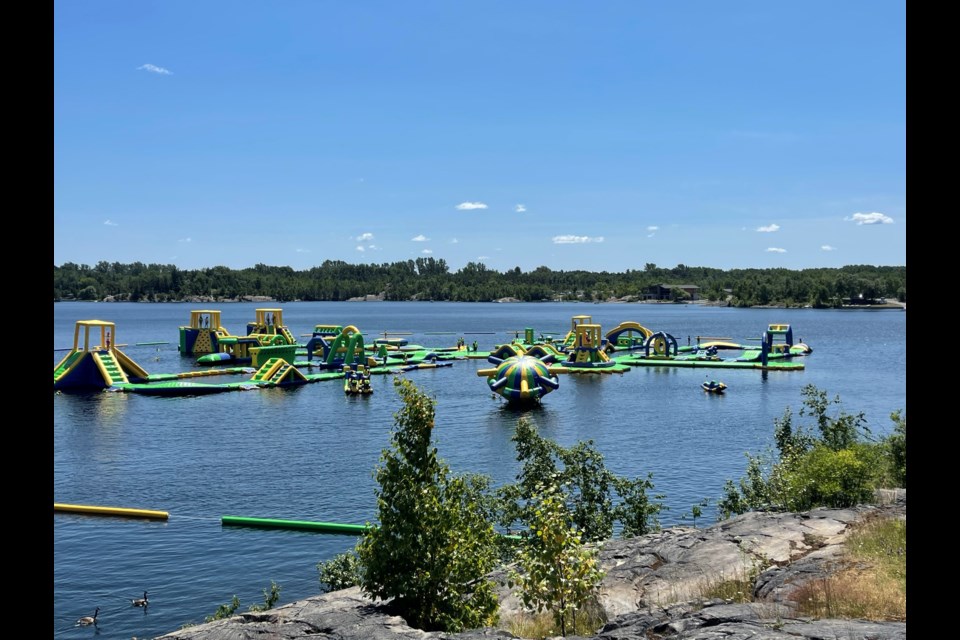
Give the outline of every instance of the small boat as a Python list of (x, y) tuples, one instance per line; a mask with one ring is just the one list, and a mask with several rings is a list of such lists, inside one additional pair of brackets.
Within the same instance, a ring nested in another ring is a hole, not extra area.
[(701, 385), (704, 391), (717, 394), (722, 394), (726, 390), (727, 386), (724, 382), (713, 380), (708, 381), (704, 381)]

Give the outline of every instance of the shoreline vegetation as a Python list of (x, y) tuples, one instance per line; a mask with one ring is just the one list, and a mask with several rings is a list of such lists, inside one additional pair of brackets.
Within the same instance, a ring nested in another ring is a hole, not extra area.
[[(216, 298), (209, 296), (192, 296), (177, 300), (136, 300), (137, 303), (149, 303), (165, 302), (198, 304), (203, 303), (227, 304), (236, 303), (275, 303), (282, 302), (269, 296), (242, 296), (235, 298)], [(693, 301), (624, 300), (618, 299), (590, 302), (581, 300), (553, 301), (539, 301), (545, 303), (569, 302), (587, 304), (609, 303), (614, 304), (635, 304), (670, 305), (681, 304), (722, 307), (733, 306), (729, 302)], [(872, 304), (843, 304), (838, 307), (828, 307), (833, 309), (854, 310), (906, 310), (906, 304), (901, 302), (887, 302)], [(769, 305), (753, 305), (743, 308), (764, 309), (811, 308), (811, 305), (767, 304)], [(347, 302), (392, 302), (379, 296), (370, 295), (343, 300)], [(93, 300), (92, 302), (112, 303), (119, 302), (131, 302), (131, 300), (109, 296), (101, 300)], [(527, 302), (512, 298), (490, 301), (477, 301), (509, 304)], [(58, 299), (53, 302), (90, 302), (92, 300)], [(288, 303), (306, 302), (303, 300), (282, 301)], [(434, 302), (432, 299), (419, 302)], [(328, 302), (326, 301), (309, 301), (313, 302)]]
[(240, 302), (357, 301), (641, 303), (662, 304), (686, 303), (747, 308), (799, 308), (906, 309), (906, 267), (858, 265), (797, 270), (779, 269), (718, 269), (681, 265), (665, 269), (649, 262), (641, 269), (620, 272), (556, 271), (544, 266), (523, 273), (519, 267), (500, 272), (472, 262), (453, 272), (443, 259), (420, 258), (388, 264), (354, 264), (327, 260), (320, 265), (303, 271), (260, 264), (240, 270), (221, 266), (190, 270), (180, 269), (174, 265), (102, 263), (92, 266), (69, 263), (54, 267), (54, 301), (159, 302)]

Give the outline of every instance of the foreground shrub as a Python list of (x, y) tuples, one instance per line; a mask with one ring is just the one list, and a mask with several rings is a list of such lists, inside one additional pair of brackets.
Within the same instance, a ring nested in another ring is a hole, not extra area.
[(559, 485), (553, 484), (547, 486), (539, 485), (532, 509), (530, 533), (520, 551), (518, 564), (521, 570), (510, 573), (510, 581), (518, 585), (520, 599), (528, 610), (538, 613), (547, 612), (552, 614), (561, 635), (566, 636), (568, 626), (576, 627), (577, 614), (592, 598), (604, 575), (599, 566), (596, 549), (586, 547), (582, 542), (578, 530), (570, 525), (570, 516), (564, 503), (564, 497)]
[(840, 404), (839, 398), (828, 400), (826, 393), (808, 384), (802, 391), (804, 399), (799, 415), (813, 418), (813, 427), (796, 426), (789, 408), (775, 423), (774, 439), (777, 451), (766, 456), (747, 454), (748, 462), (745, 474), (737, 483), (727, 479), (724, 488), (724, 495), (718, 502), (719, 515), (723, 518), (753, 510), (805, 511), (819, 506), (846, 507), (871, 501), (877, 489), (906, 485), (906, 421), (899, 411), (891, 415), (895, 425), (894, 434), (877, 442), (872, 438), (862, 413), (850, 414), (840, 410), (830, 416), (830, 408)]
[(328, 561), (318, 563), (317, 567), (319, 574), (319, 579), (322, 592), (336, 591), (359, 585), (361, 580), (361, 565), (356, 550), (338, 554)]
[(391, 605), (410, 625), (421, 629), (455, 631), (495, 624), (498, 605), (492, 583), (483, 577), (494, 568), (497, 559), (496, 536), (492, 524), (486, 518), (485, 480), (467, 477), (452, 477), (431, 442), (436, 402), (419, 391), (409, 380), (396, 378), (394, 383), (404, 403), (396, 415), (391, 448), (383, 452), (376, 472), (378, 525), (371, 526), (358, 543), (357, 550), (362, 567), (360, 586), (367, 595), (382, 599), (392, 599)]

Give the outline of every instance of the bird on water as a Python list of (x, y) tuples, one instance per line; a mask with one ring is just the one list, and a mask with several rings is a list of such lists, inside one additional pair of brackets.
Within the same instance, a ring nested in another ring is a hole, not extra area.
[(87, 616), (80, 618), (77, 622), (77, 626), (88, 626), (96, 624), (97, 618), (100, 609), (101, 608), (97, 607), (93, 616)]
[(142, 598), (134, 599), (131, 600), (131, 604), (136, 607), (145, 607), (149, 604), (147, 596), (147, 591), (144, 591)]

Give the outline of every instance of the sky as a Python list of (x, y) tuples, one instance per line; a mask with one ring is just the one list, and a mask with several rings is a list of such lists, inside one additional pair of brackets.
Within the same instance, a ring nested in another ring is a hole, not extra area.
[(906, 264), (906, 0), (667, 2), (626, 1), (336, 2), (328, 0), (54, 1), (54, 266), (105, 262), (174, 264), (180, 268), (286, 266), (303, 271), (328, 260), (377, 265), (427, 257), (445, 260), (452, 272), (477, 262), (491, 269), (621, 271), (682, 265), (718, 268), (803, 268)]

